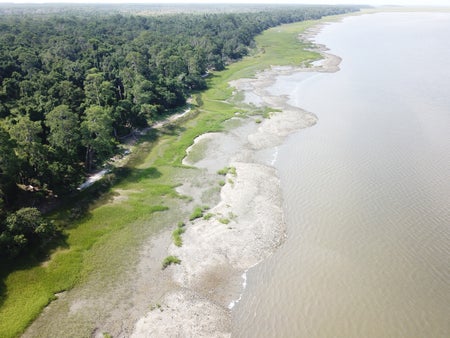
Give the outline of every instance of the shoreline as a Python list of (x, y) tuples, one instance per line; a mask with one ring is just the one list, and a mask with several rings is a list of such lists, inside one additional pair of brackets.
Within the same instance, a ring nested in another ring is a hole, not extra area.
[[(65, 335), (69, 331), (81, 336), (101, 338), (105, 335), (120, 337), (185, 336), (230, 337), (232, 328), (232, 305), (238, 302), (245, 289), (247, 271), (274, 252), (284, 242), (286, 231), (284, 223), (279, 182), (274, 168), (279, 144), (291, 133), (316, 123), (317, 119), (314, 115), (286, 104), (288, 98), (270, 94), (266, 89), (280, 76), (299, 71), (312, 71), (321, 69), (317, 65), (315, 69), (300, 67), (272, 67), (257, 74), (254, 79), (241, 78), (232, 83), (247, 96), (256, 90), (262, 98), (260, 106), (268, 106), (284, 112), (272, 113), (270, 118), (255, 116), (242, 117), (231, 104), (220, 106), (227, 118), (217, 117), (216, 95), (211, 96), (213, 104), (208, 103), (202, 108), (215, 112), (217, 121), (213, 128), (203, 128), (204, 133), (196, 133), (195, 121), (187, 120), (185, 127), (193, 126), (193, 133), (200, 136), (187, 142), (177, 142), (179, 162), (184, 158), (183, 167), (172, 169), (160, 177), (149, 177), (155, 187), (170, 185), (178, 198), (166, 197), (149, 193), (137, 182), (127, 183), (125, 191), (119, 185), (112, 191), (110, 203), (101, 206), (88, 224), (101, 223), (101, 211), (123, 209), (125, 217), (130, 206), (143, 207), (149, 203), (167, 206), (168, 212), (145, 214), (145, 218), (131, 219), (126, 226), (112, 233), (93, 247), (95, 254), (83, 257), (96, 273), (84, 274), (85, 281), (66, 291), (56, 294), (55, 298), (26, 330), (22, 337)], [(172, 244), (172, 226), (185, 219), (196, 205), (214, 207), (204, 212), (213, 214), (209, 220), (198, 220), (186, 226), (186, 232), (182, 236), (184, 245), (179, 249)], [(159, 142), (146, 156), (138, 170), (146, 170), (154, 166), (171, 135)], [(161, 271), (161, 262), (170, 254), (183, 255), (178, 251), (192, 247), (192, 252), (185, 251), (180, 265), (172, 265)], [(206, 254), (190, 243), (189, 234), (212, 253)], [(217, 171), (230, 166), (236, 166), (236, 177), (231, 169), (226, 177), (218, 175)], [(261, 210), (254, 207), (245, 208), (250, 202), (270, 206)], [(270, 207), (274, 207), (278, 221), (271, 218)], [(224, 193), (232, 203), (225, 202), (220, 193)], [(239, 262), (244, 252), (248, 253), (248, 258)], [(214, 156), (204, 156), (211, 148)], [(243, 187), (253, 181), (253, 189)], [(183, 184), (175, 189), (174, 182)], [(55, 252), (55, 257), (66, 252)], [(196, 235), (204, 236), (200, 242)], [(224, 79), (219, 86), (229, 82)], [(199, 252), (205, 256), (194, 257)], [(268, 110), (257, 108), (261, 113)], [(253, 222), (258, 215), (259, 223)], [(168, 165), (163, 161), (157, 165)], [(323, 24), (315, 21), (314, 26)], [(239, 72), (246, 68), (237, 67)], [(261, 230), (264, 226), (264, 237)]]
[[(251, 79), (245, 78), (231, 81), (230, 86), (250, 97), (256, 98), (256, 102), (248, 102), (260, 107), (270, 107), (280, 111), (263, 120), (255, 131), (248, 135), (241, 135), (244, 146), (236, 153), (230, 154), (228, 166), (235, 168), (235, 173), (228, 172), (221, 190), (219, 203), (208, 211), (208, 219), (200, 218), (188, 223), (183, 238), (183, 246), (177, 248), (173, 243), (169, 246), (168, 255), (175, 255), (181, 259), (181, 264), (169, 266), (166, 270), (176, 287), (164, 295), (158, 310), (150, 311), (136, 323), (132, 337), (177, 336), (216, 337), (231, 337), (231, 310), (241, 297), (246, 285), (246, 272), (273, 253), (283, 242), (286, 235), (280, 183), (273, 164), (276, 159), (276, 147), (282, 144), (288, 135), (301, 129), (314, 125), (317, 121), (317, 117), (311, 113), (288, 104), (288, 97), (272, 95), (269, 90), (279, 76), (288, 75), (299, 72), (337, 72), (341, 58), (327, 53), (326, 46), (314, 44), (313, 50), (319, 52), (323, 58), (311, 64), (311, 67), (274, 66), (257, 74)], [(299, 35), (299, 39), (310, 42), (325, 24), (320, 22)], [(273, 159), (266, 164), (256, 158), (259, 151), (275, 149)], [(199, 136), (191, 147), (186, 150), (187, 156), (201, 140), (212, 140), (219, 133), (208, 133)], [(186, 156), (182, 163), (195, 166), (196, 161), (189, 162)]]

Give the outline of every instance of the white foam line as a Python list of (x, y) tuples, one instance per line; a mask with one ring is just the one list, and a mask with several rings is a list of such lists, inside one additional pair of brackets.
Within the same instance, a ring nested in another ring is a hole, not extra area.
[(270, 163), (271, 167), (272, 165), (273, 167), (276, 162), (278, 157), (279, 152), (278, 147), (276, 147), (273, 155), (272, 161)]
[(257, 262), (257, 263), (245, 270), (241, 276), (243, 280), (242, 285), (242, 291), (237, 299), (233, 301), (232, 300), (228, 306), (228, 309), (233, 309), (236, 304), (239, 303), (242, 298), (243, 294), (244, 293), (247, 286), (247, 272), (254, 267), (260, 263), (261, 262)]
[(241, 276), (243, 280), (242, 286), (243, 288), (243, 290), (239, 295), (238, 299), (235, 300), (230, 302), (229, 306), (228, 304), (228, 309), (233, 309), (236, 304), (242, 299), (243, 293), (245, 291), (247, 284), (247, 271), (249, 270), (245, 270), (245, 271)]

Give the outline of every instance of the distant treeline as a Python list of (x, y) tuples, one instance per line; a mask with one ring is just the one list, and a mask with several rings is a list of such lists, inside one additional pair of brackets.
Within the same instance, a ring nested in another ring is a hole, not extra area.
[(17, 191), (25, 188), (44, 194), (51, 192), (61, 195), (72, 192), (80, 183), (86, 174), (112, 155), (120, 137), (129, 134), (133, 129), (145, 126), (168, 109), (182, 106), (192, 91), (206, 88), (205, 75), (209, 69), (221, 70), (229, 63), (246, 55), (253, 45), (255, 36), (268, 28), (283, 24), (353, 11), (354, 7), (315, 6), (311, 7), (294, 7), (238, 13), (212, 13), (147, 16), (95, 13), (81, 15), (77, 12), (42, 15), (0, 15), (0, 257), (14, 257), (30, 244), (39, 245), (51, 238), (54, 228), (40, 217), (33, 208), (17, 209)]

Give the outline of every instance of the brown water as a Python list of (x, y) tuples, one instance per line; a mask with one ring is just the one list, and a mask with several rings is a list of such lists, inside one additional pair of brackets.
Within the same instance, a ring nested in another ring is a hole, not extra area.
[(288, 231), (288, 239), (274, 254), (247, 273), (247, 287), (242, 298), (233, 310), (233, 337), (450, 337), (450, 44), (450, 13), (393, 13), (351, 17), (325, 27), (316, 40), (330, 47), (332, 53), (342, 57), (341, 71), (333, 74), (302, 74), (280, 77), (272, 88), (272, 92), (289, 95), (291, 103), (318, 114), (318, 125), (292, 135), (283, 146), (279, 147), (276, 164), (282, 183)]

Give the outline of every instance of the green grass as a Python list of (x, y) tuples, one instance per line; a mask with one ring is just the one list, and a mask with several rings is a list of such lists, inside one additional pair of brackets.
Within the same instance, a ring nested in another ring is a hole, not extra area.
[(181, 235), (185, 232), (184, 223), (181, 223), (181, 225), (179, 224), (176, 229), (172, 232), (172, 237), (173, 241), (176, 246), (181, 247), (183, 243)]
[(201, 207), (196, 207), (193, 211), (189, 217), (189, 220), (192, 221), (203, 216), (203, 208)]
[(225, 167), (217, 171), (217, 174), (225, 176), (226, 175), (229, 173), (232, 175), (236, 177), (237, 176), (236, 169), (235, 167)]
[(217, 174), (225, 176), (228, 172), (229, 168), (227, 167), (225, 167), (217, 171)]
[(162, 269), (164, 269), (168, 267), (169, 265), (174, 264), (180, 264), (181, 262), (181, 261), (178, 257), (174, 256), (167, 256), (163, 261), (162, 265)]
[[(54, 251), (45, 265), (38, 262), (13, 271), (5, 269), (0, 272), (0, 337), (15, 337), (21, 334), (26, 328), (55, 297), (56, 293), (82, 285), (94, 270), (106, 280), (112, 280), (125, 271), (130, 259), (126, 248), (138, 248), (144, 237), (151, 234), (152, 214), (167, 210), (171, 201), (181, 198), (175, 191), (174, 178), (178, 176), (183, 167), (181, 162), (185, 154), (185, 149), (191, 145), (196, 137), (204, 133), (223, 130), (223, 122), (232, 117), (238, 112), (250, 114), (249, 108), (236, 107), (231, 100), (233, 90), (228, 85), (229, 81), (244, 77), (252, 77), (257, 72), (274, 65), (298, 65), (318, 58), (318, 53), (302, 50), (306, 46), (297, 40), (298, 33), (311, 26), (314, 22), (303, 22), (278, 27), (268, 30), (256, 38), (258, 49), (253, 55), (231, 65), (224, 71), (215, 73), (207, 79), (210, 89), (194, 95), (192, 119), (164, 129), (158, 137), (154, 133), (147, 136), (134, 151), (127, 167), (116, 172), (114, 189), (104, 188), (92, 198), (93, 189), (87, 189), (70, 205), (51, 216), (53, 220), (65, 228), (66, 239), (64, 244)], [(80, 213), (76, 209), (79, 202), (84, 199), (88, 200), (81, 213), (82, 217), (69, 221), (70, 216)], [(197, 207), (189, 218), (193, 219), (203, 216), (204, 208)], [(124, 201), (112, 202), (116, 195), (120, 195), (117, 189), (127, 192)], [(179, 263), (178, 257), (166, 257), (167, 264)], [(131, 254), (139, 255), (135, 249)]]
[(208, 220), (212, 218), (214, 215), (212, 213), (208, 213), (204, 215), (203, 218), (204, 220)]

